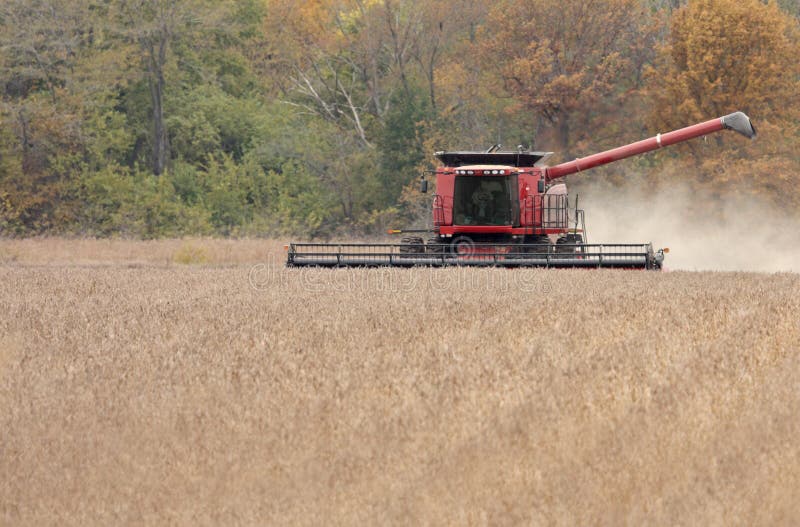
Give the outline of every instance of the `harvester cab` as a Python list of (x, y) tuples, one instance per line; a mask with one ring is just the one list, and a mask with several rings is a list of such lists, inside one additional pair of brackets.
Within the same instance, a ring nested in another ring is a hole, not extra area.
[[(757, 133), (745, 113), (738, 112), (620, 147), (550, 167), (543, 165), (552, 152), (500, 151), (497, 145), (486, 151), (455, 151), (434, 153), (442, 165), (435, 171), (436, 191), (432, 201), (432, 228), (424, 230), (391, 230), (391, 234), (403, 234), (399, 244), (289, 244), (287, 265), (344, 266), (437, 266), (460, 265), (531, 267), (608, 267), (638, 269), (661, 269), (665, 250), (654, 250), (651, 243), (629, 244), (587, 244), (584, 212), (576, 206), (571, 209), (566, 186), (559, 178), (721, 130), (730, 129), (752, 139)], [(423, 178), (420, 189), (427, 192), (427, 181)]]

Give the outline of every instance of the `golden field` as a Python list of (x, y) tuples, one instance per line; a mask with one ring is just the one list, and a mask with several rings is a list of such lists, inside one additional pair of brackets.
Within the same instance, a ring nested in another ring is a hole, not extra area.
[(800, 274), (445, 269), (385, 270), (304, 270), (283, 268), (281, 243), (255, 240), (182, 240), (151, 242), (75, 240), (5, 240), (0, 249), (0, 525), (224, 524), (329, 525), (345, 524), (606, 525), (797, 525), (800, 513)]

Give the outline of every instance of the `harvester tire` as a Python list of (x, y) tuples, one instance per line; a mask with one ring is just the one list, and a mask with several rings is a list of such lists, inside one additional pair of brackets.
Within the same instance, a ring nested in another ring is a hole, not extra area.
[(437, 236), (431, 238), (427, 240), (426, 247), (426, 253), (431, 254), (441, 254), (445, 252), (445, 247), (442, 243), (442, 240)]
[(455, 255), (464, 254), (472, 254), (475, 243), (470, 237), (463, 235), (453, 238), (449, 245), (449, 252)]
[(556, 242), (555, 252), (560, 254), (571, 255), (573, 256), (580, 253), (583, 253), (583, 247), (575, 247), (572, 245), (583, 245), (583, 239), (581, 234), (568, 234), (557, 239)]
[(399, 249), (400, 253), (408, 256), (424, 254), (425, 252), (425, 246), (422, 238), (414, 236), (415, 237), (405, 237), (401, 238), (401, 245)]
[(544, 235), (538, 235), (536, 236), (529, 236), (525, 238), (524, 242), (526, 245), (533, 244), (540, 245), (540, 247), (524, 247), (524, 254), (543, 255), (547, 255), (550, 249), (550, 240), (548, 236)]

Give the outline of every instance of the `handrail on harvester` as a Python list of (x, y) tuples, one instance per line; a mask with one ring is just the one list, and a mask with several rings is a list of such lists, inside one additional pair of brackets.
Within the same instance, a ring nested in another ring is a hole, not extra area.
[(725, 116), (662, 134), (658, 134), (654, 137), (557, 165), (547, 169), (547, 179), (552, 180), (629, 157), (652, 151), (681, 142), (726, 129), (735, 131), (751, 139), (756, 136), (756, 132), (748, 116), (742, 112), (736, 112)]

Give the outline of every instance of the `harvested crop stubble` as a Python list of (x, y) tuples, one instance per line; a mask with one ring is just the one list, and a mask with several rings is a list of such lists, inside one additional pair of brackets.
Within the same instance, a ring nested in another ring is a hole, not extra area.
[(444, 269), (386, 270), (298, 270), (279, 267), (171, 265), (30, 266), (15, 261), (0, 268), (0, 524), (222, 523), (271, 524), (389, 523), (680, 524), (792, 524), (800, 520), (800, 380), (800, 276), (791, 274)]

